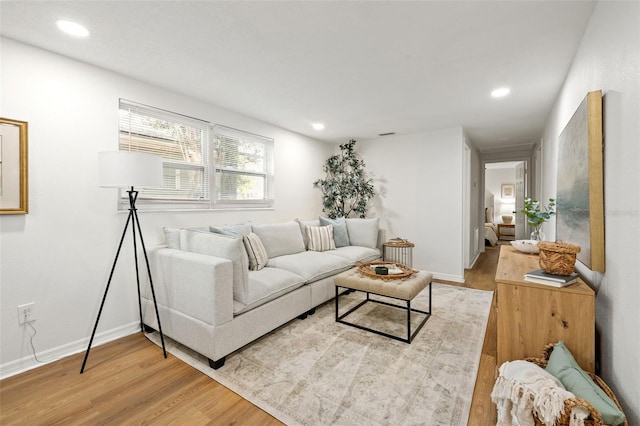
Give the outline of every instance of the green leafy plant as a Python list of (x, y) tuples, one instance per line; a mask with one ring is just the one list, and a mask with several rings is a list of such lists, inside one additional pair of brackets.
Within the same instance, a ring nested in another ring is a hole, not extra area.
[(555, 215), (555, 200), (551, 198), (549, 199), (549, 203), (546, 207), (541, 205), (539, 201), (529, 198), (525, 198), (524, 203), (524, 207), (521, 211), (526, 217), (529, 224), (537, 228), (538, 227)]
[(340, 145), (340, 154), (332, 156), (326, 160), (323, 169), (326, 174), (325, 179), (319, 179), (313, 183), (314, 187), (319, 188), (322, 192), (323, 211), (330, 218), (334, 219), (340, 217), (358, 216), (362, 218), (366, 217), (369, 205), (369, 201), (375, 194), (374, 187), (371, 180), (366, 177), (364, 161), (358, 157), (354, 149), (356, 141), (351, 139), (348, 143)]

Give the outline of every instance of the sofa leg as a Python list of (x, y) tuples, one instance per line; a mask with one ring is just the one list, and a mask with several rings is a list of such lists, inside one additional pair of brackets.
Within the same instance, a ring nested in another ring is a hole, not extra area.
[(307, 315), (311, 315), (315, 314), (316, 310), (316, 308), (313, 308), (307, 312), (309, 314)]
[(297, 317), (298, 319), (303, 320), (307, 318), (308, 314), (308, 312), (306, 312), (302, 314)]
[(216, 361), (214, 361), (208, 358), (209, 365), (212, 369), (216, 370), (224, 366), (226, 359), (226, 357), (223, 357)]
[(148, 333), (152, 333), (156, 331), (155, 329), (145, 324), (143, 324), (143, 326), (144, 332)]

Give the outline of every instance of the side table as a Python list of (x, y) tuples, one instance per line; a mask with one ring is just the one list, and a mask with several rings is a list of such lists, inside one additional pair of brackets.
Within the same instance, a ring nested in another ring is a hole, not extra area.
[(515, 238), (515, 224), (508, 224), (500, 223), (502, 224), (498, 224), (498, 239), (505, 240), (514, 240)]
[(395, 238), (388, 241), (383, 244), (383, 260), (386, 261), (398, 263), (411, 267), (413, 266), (412, 263), (413, 256), (412, 251), (415, 244), (405, 239)]

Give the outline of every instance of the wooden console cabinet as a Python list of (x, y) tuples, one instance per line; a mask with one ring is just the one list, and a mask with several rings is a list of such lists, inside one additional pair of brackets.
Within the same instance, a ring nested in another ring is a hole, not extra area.
[(546, 344), (563, 340), (582, 368), (590, 372), (594, 372), (595, 362), (595, 291), (581, 280), (564, 288), (558, 288), (524, 281), (524, 274), (538, 268), (538, 255), (524, 254), (507, 245), (501, 247), (499, 261), (496, 273), (497, 293), (497, 366), (504, 362), (529, 357), (539, 357)]

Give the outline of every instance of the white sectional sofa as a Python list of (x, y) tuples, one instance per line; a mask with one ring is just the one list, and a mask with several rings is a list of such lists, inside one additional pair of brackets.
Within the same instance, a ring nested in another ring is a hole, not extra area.
[[(332, 221), (321, 218), (314, 221), (294, 221), (272, 224), (247, 224), (201, 229), (177, 229), (165, 228), (166, 244), (149, 250), (149, 258), (162, 330), (165, 335), (207, 357), (212, 368), (221, 368), (227, 355), (291, 320), (297, 317), (303, 319), (314, 312), (315, 307), (336, 296), (333, 276), (355, 266), (357, 262), (370, 262), (380, 259), (380, 236), (378, 219), (339, 219)], [(146, 328), (158, 329), (150, 288), (147, 284), (142, 293), (143, 322)], [(257, 257), (252, 244), (257, 242), (259, 248)]]

